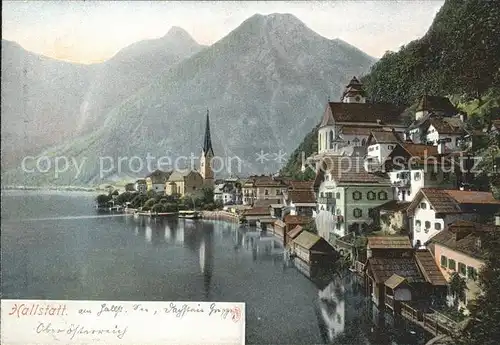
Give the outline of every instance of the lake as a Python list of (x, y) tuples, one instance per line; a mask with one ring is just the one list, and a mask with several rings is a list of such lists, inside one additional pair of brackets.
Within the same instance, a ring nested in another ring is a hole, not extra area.
[(110, 216), (96, 214), (94, 207), (95, 194), (81, 192), (4, 191), (2, 195), (1, 253), (2, 257), (2, 294), (5, 299), (57, 299), (163, 301), (221, 301), (246, 303), (246, 344), (423, 344), (430, 338), (414, 327), (399, 320), (379, 319), (372, 306), (363, 295), (363, 288), (357, 278), (350, 273), (340, 275), (332, 274), (320, 282), (313, 282), (285, 261), (281, 244), (271, 238), (259, 243), (254, 232), (242, 229), (236, 224), (214, 221), (134, 219), (131, 215)]

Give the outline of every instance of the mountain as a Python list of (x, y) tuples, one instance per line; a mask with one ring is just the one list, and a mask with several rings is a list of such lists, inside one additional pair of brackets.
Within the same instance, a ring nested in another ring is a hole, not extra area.
[[(487, 125), (482, 117), (490, 121), (494, 116), (498, 117), (498, 90), (500, 86), (500, 9), (495, 2), (476, 0), (446, 0), (426, 34), (422, 38), (412, 41), (397, 52), (389, 52), (373, 65), (369, 74), (363, 77), (362, 82), (372, 102), (403, 104), (413, 104), (424, 93), (436, 95), (451, 96), (468, 104), (473, 104), (472, 109), (467, 109), (470, 119), (480, 123), (480, 129)], [(300, 169), (301, 165), (300, 156), (294, 155), (288, 162), (283, 172), (288, 175), (301, 176)], [(316, 152), (314, 130), (298, 146), (304, 149), (306, 156)], [(474, 116), (478, 109), (482, 110), (478, 116)], [(471, 98), (478, 100), (469, 103)]]
[[(344, 86), (352, 76), (367, 73), (375, 59), (343, 41), (324, 38), (310, 29), (293, 15), (288, 14), (254, 15), (225, 37), (162, 73), (147, 86), (129, 95), (126, 100), (113, 106), (103, 118), (102, 126), (75, 139), (46, 151), (41, 155), (70, 157), (78, 162), (86, 161), (78, 175), (73, 168), (56, 178), (49, 174), (20, 174), (12, 172), (7, 175), (28, 184), (94, 184), (116, 175), (141, 174), (158, 166), (146, 167), (145, 162), (148, 154), (155, 157), (165, 156), (163, 163), (170, 161), (172, 167), (176, 158), (200, 157), (206, 109), (210, 109), (211, 131), (215, 154), (233, 162), (233, 173), (237, 173), (237, 160), (242, 159), (242, 172), (275, 172), (281, 166), (275, 155), (281, 151), (288, 154), (317, 121), (329, 96), (339, 97)], [(255, 161), (261, 149), (264, 154), (262, 163)], [(132, 156), (141, 157), (143, 165), (141, 170), (138, 157), (131, 162)], [(229, 173), (226, 163), (225, 170), (218, 172), (219, 176)], [(106, 171), (101, 174), (100, 161)], [(163, 170), (170, 167), (162, 164)]]
[(489, 87), (500, 87), (500, 8), (495, 1), (469, 0), (446, 0), (426, 34), (422, 38), (412, 41), (397, 52), (389, 52), (376, 63), (369, 74), (362, 80), (373, 101), (411, 104), (423, 93), (442, 95), (459, 95), (468, 98), (478, 98), (486, 93)]
[(1, 133), (2, 157), (2, 166), (7, 166), (15, 162), (20, 157), (38, 152), (42, 148), (72, 137), (71, 129), (79, 113), (79, 105), (90, 83), (89, 74), (92, 68), (88, 66), (59, 61), (29, 52), (16, 43), (2, 39), (1, 73), (2, 77), (1, 83), (2, 121)]
[(2, 40), (2, 165), (8, 166), (14, 163), (18, 165), (20, 157), (37, 153), (43, 149), (76, 137), (102, 125), (106, 114), (111, 108), (150, 83), (175, 64), (201, 50), (204, 46), (197, 44), (191, 36), (181, 28), (173, 27), (164, 37), (135, 43), (123, 49), (105, 63), (87, 65), (64, 62), (29, 52), (13, 41)]
[(115, 56), (98, 66), (93, 76), (91, 84), (83, 100), (81, 117), (77, 127), (79, 131), (86, 132), (102, 125), (106, 114), (115, 106), (162, 75), (171, 67), (206, 47), (199, 44), (183, 29), (178, 27), (172, 27), (166, 35), (158, 39), (144, 40), (130, 45), (119, 51)]

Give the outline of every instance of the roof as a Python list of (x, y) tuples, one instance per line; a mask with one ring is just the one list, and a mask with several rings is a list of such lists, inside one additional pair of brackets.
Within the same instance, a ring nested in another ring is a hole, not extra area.
[(374, 209), (393, 212), (406, 211), (406, 210), (410, 204), (410, 202), (404, 202), (397, 200), (391, 200), (381, 205), (377, 206), (372, 209)]
[(279, 204), (281, 203), (281, 199), (258, 199), (254, 201), (254, 207), (268, 207), (274, 204)]
[(275, 209), (284, 208), (285, 205), (283, 204), (272, 204), (268, 206), (272, 208)]
[(389, 287), (390, 289), (394, 289), (403, 283), (407, 282), (406, 281), (406, 279), (396, 274), (393, 274), (392, 276), (388, 278), (385, 282), (385, 286)]
[(484, 253), (481, 248), (477, 246), (477, 240), (483, 237), (487, 233), (495, 231), (500, 231), (500, 228), (495, 226), (472, 222), (468, 221), (460, 220), (449, 225), (443, 230), (438, 233), (429, 240), (429, 243), (436, 243), (444, 246), (448, 248), (465, 254), (478, 259), (482, 259)]
[(293, 239), (297, 237), (303, 230), (303, 228), (299, 225), (296, 226), (296, 227), (287, 233), (288, 236)]
[(416, 111), (436, 111), (453, 114), (457, 113), (457, 109), (453, 105), (450, 100), (446, 97), (426, 95), (423, 95), (420, 99), (416, 109)]
[(403, 123), (401, 115), (406, 107), (389, 104), (377, 103), (353, 103), (329, 102), (327, 106), (321, 122), (320, 127), (333, 125), (336, 122), (345, 122), (349, 123), (368, 122), (375, 123), (379, 120), (387, 124), (399, 124)]
[(310, 223), (313, 219), (311, 217), (296, 215), (291, 215), (289, 214), (284, 217), (284, 222), (290, 224), (306, 224)]
[(384, 283), (394, 274), (404, 277), (409, 283), (414, 282), (423, 282), (424, 280), (414, 258), (378, 258), (372, 257), (367, 260), (366, 269), (370, 269), (372, 273), (376, 283), (380, 284)]
[(175, 171), (173, 172), (172, 173), (168, 179), (168, 181), (172, 182), (183, 181), (185, 177), (186, 177), (192, 173), (197, 174), (201, 177), (201, 176), (198, 171), (192, 170), (183, 170), (179, 171)]
[(317, 243), (321, 238), (321, 237), (317, 235), (307, 231), (303, 231), (292, 241), (295, 243), (306, 249), (309, 249)]
[(367, 246), (371, 249), (412, 249), (412, 246), (408, 237), (406, 236), (371, 236), (367, 237)]
[(298, 181), (290, 180), (292, 181), (288, 181), (288, 186), (289, 190), (312, 190), (314, 182), (312, 181)]
[(436, 129), (439, 134), (454, 134), (459, 135), (465, 133), (465, 125), (460, 119), (456, 118), (431, 117), (428, 121), (428, 126), (432, 125)]
[(151, 179), (152, 183), (164, 183), (168, 180), (172, 173), (172, 171), (162, 171), (158, 169), (146, 176), (146, 180), (147, 178)]
[(436, 213), (462, 213), (464, 209), (460, 206), (465, 204), (472, 205), (498, 205), (500, 208), (500, 200), (496, 200), (493, 196), (491, 192), (467, 191), (451, 190), (432, 188), (421, 188), (413, 200), (408, 208), (408, 212), (412, 214), (415, 208), (419, 205), (422, 198), (426, 198)]
[(435, 260), (432, 254), (427, 250), (420, 250), (415, 252), (415, 257), (422, 274), (426, 280), (433, 285), (442, 286), (446, 286), (447, 282), (442, 273), (440, 269), (437, 265)]
[(392, 130), (389, 130), (391, 131), (376, 129), (378, 130), (372, 130), (370, 134), (371, 138), (373, 138), (374, 142), (379, 143), (397, 143), (402, 142), (402, 140), (398, 133)]
[(400, 144), (403, 148), (406, 151), (413, 157), (419, 157), (423, 158), (426, 157), (437, 156), (438, 154), (438, 147), (436, 146), (431, 145), (419, 144), (409, 143), (405, 142), (405, 143)]
[(277, 219), (274, 224), (275, 225), (279, 226), (283, 228), (287, 225), (282, 221), (283, 220)]
[(270, 217), (263, 217), (258, 220), (261, 223), (271, 223), (271, 224), (275, 222), (276, 220), (276, 219), (269, 216)]
[(251, 209), (245, 210), (244, 213), (245, 216), (262, 215), (270, 215), (270, 213), (268, 207), (254, 207)]
[(323, 166), (317, 175), (315, 184), (319, 184), (323, 177), (324, 172), (328, 171), (337, 184), (345, 184), (352, 183), (374, 185), (390, 185), (390, 181), (386, 173), (376, 174), (368, 172), (365, 168), (363, 157), (341, 156), (324, 156), (322, 159)]
[[(252, 178), (254, 186), (257, 187), (267, 187), (265, 186), (274, 187), (286, 187), (286, 185), (283, 179), (270, 176), (263, 175), (261, 176), (257, 176)], [(247, 183), (249, 182), (248, 180)]]
[(314, 192), (311, 190), (292, 190), (288, 192), (288, 199), (292, 201), (294, 203), (316, 203), (316, 198)]

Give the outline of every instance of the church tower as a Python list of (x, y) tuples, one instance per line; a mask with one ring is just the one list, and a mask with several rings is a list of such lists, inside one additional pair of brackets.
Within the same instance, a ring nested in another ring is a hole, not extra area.
[(341, 98), (341, 102), (346, 103), (366, 103), (366, 95), (363, 89), (363, 84), (354, 76), (346, 87)]
[(209, 112), (207, 109), (206, 119), (206, 123), (204, 137), (204, 141), (202, 153), (200, 161), (200, 173), (203, 178), (205, 184), (213, 186), (214, 182), (214, 175), (213, 170), (211, 165), (212, 163), (212, 159), (214, 156), (211, 139), (209, 119)]

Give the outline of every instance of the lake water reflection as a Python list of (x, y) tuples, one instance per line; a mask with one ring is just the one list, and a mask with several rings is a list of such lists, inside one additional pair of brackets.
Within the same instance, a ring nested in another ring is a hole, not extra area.
[(402, 323), (395, 332), (393, 326), (386, 326), (376, 315), (364, 296), (359, 280), (350, 274), (330, 275), (309, 279), (285, 261), (281, 243), (273, 237), (260, 237), (259, 233), (226, 222), (143, 218), (135, 219), (131, 216), (97, 217), (92, 207), (94, 195), (82, 193), (60, 193), (11, 192), (2, 194), (2, 298), (125, 300), (164, 300), (234, 301), (246, 303), (246, 344), (420, 344), (425, 340), (422, 334), (411, 335), (412, 328)]

